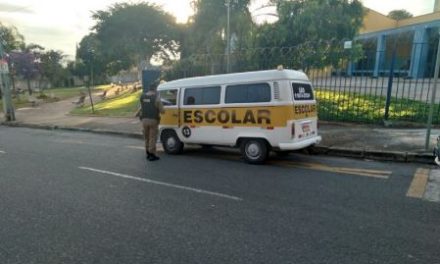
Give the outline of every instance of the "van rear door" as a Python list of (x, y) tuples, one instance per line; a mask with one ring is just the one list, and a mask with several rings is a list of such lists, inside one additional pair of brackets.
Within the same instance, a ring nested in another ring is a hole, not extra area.
[(303, 139), (318, 135), (317, 134), (317, 112), (316, 101), (314, 97), (313, 89), (310, 83), (292, 82), (291, 84), (292, 90), (294, 117), (295, 122), (294, 129), (294, 134), (296, 139)]

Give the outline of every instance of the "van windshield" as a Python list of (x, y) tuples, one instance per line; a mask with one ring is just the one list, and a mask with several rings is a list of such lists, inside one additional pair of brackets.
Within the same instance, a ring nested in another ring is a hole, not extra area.
[(314, 98), (314, 96), (312, 88), (310, 84), (298, 83), (292, 83), (293, 95), (294, 101), (302, 101), (313, 100)]

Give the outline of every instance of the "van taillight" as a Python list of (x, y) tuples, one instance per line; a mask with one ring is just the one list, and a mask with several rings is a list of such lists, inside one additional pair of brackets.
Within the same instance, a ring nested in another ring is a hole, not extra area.
[(291, 130), (291, 135), (293, 139), (295, 136), (295, 123), (292, 123)]

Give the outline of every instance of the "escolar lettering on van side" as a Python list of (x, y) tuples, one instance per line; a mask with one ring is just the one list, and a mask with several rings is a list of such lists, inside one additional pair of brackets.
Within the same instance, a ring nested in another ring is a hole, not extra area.
[(271, 111), (262, 109), (260, 110), (246, 110), (243, 114), (236, 110), (222, 110), (218, 111), (212, 110), (187, 110), (183, 111), (183, 123), (195, 123), (199, 124), (204, 123), (213, 124), (217, 122), (223, 124), (229, 123), (236, 124), (264, 124), (268, 125), (271, 124)]
[(316, 111), (316, 107), (313, 103), (313, 105), (295, 105), (294, 110), (295, 108), (295, 114), (312, 113)]

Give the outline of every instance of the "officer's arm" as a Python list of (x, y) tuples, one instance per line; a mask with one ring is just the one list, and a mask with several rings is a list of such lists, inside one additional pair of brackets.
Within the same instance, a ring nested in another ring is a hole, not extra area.
[(141, 106), (139, 106), (135, 114), (135, 117), (139, 117), (141, 112)]
[(140, 117), (142, 109), (142, 107), (143, 93), (140, 97), (138, 108), (135, 114), (135, 117)]
[(158, 97), (157, 95), (156, 100), (156, 106), (161, 114), (163, 114), (165, 112), (163, 104), (159, 95)]

